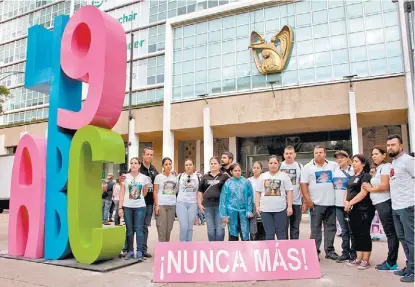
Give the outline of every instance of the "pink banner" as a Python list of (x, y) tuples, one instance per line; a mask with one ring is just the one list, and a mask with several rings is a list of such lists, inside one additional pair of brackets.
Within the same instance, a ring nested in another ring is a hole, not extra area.
[(285, 279), (308, 279), (321, 277), (320, 268), (314, 240), (285, 240), (281, 241), (218, 242), (157, 243), (155, 250), (154, 275), (154, 282), (211, 282), (234, 281), (276, 280)]

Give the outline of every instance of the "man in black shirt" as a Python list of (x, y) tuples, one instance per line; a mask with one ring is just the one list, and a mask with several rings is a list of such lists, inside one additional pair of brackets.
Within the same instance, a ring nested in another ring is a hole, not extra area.
[(157, 169), (152, 165), (152, 161), (154, 156), (154, 150), (150, 147), (145, 147), (142, 155), (143, 159), (143, 163), (140, 168), (140, 173), (141, 173), (149, 177), (152, 183), (148, 185), (148, 191), (145, 197), (146, 207), (146, 212), (144, 222), (143, 231), (144, 235), (143, 252), (143, 256), (147, 258), (151, 258), (152, 257), (150, 253), (148, 253), (148, 247), (147, 243), (148, 239), (148, 233), (149, 233), (148, 229), (151, 225), (151, 221), (153, 212), (154, 201), (153, 194), (153, 188), (154, 180), (158, 173)]
[(232, 152), (227, 151), (223, 153), (221, 157), (221, 172), (223, 173), (227, 173), (231, 178), (230, 167), (234, 159), (234, 156)]

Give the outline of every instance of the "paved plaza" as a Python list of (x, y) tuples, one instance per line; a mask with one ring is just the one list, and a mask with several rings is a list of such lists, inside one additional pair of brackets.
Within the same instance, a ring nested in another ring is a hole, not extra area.
[[(152, 258), (144, 262), (106, 273), (101, 273), (63, 267), (53, 266), (38, 263), (0, 258), (0, 287), (50, 286), (55, 287), (78, 286), (87, 287), (100, 286), (123, 287), (134, 286), (138, 287), (157, 286), (170, 286), (174, 287), (189, 286), (193, 287), (202, 286), (253, 286), (257, 287), (274, 286), (305, 286), (309, 287), (318, 286), (336, 287), (345, 286), (410, 286), (400, 282), (399, 278), (390, 273), (377, 272), (374, 268), (363, 271), (324, 259), (321, 255), (321, 268), (322, 278), (317, 280), (296, 280), (244, 282), (228, 283), (192, 283), (158, 284), (152, 283)], [(387, 252), (387, 245), (385, 241), (374, 242), (372, 264), (383, 262)], [(0, 214), (0, 250), (7, 250), (7, 236), (8, 214)], [(194, 239), (198, 241), (207, 241), (206, 226), (194, 226)], [(158, 238), (154, 221), (153, 220), (150, 235), (150, 251), (154, 254), (154, 244)], [(301, 227), (301, 237), (305, 239), (309, 234), (309, 224), (308, 217), (304, 217)], [(178, 240), (179, 225), (176, 220), (173, 231), (172, 240)], [(341, 251), (340, 247), (341, 239), (336, 237), (335, 244), (337, 253)], [(401, 248), (398, 262), (400, 266), (404, 264), (404, 255)]]

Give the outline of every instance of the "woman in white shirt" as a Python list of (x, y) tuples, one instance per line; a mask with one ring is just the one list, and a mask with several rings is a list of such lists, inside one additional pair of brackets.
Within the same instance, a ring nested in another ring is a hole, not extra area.
[(398, 270), (397, 259), (398, 258), (399, 242), (395, 230), (392, 212), (391, 198), (389, 188), (390, 173), (391, 165), (385, 161), (386, 155), (386, 150), (379, 146), (374, 146), (372, 149), (372, 159), (375, 165), (377, 166), (375, 175), (371, 179), (370, 183), (363, 183), (362, 188), (369, 192), (372, 203), (377, 211), (382, 225), (388, 241), (388, 254), (387, 259), (383, 263), (376, 266), (375, 269), (379, 271), (394, 271)]
[(178, 192), (176, 208), (176, 213), (179, 220), (180, 228), (180, 242), (191, 242), (193, 234), (193, 224), (198, 211), (197, 202), (197, 193), (199, 185), (199, 179), (198, 175), (194, 171), (194, 166), (192, 160), (188, 159), (185, 162), (185, 172), (179, 175), (177, 183), (178, 185)]
[(276, 234), (278, 240), (287, 240), (286, 227), (285, 229), (287, 216), (291, 216), (293, 212), (292, 206), (293, 200), (293, 187), (290, 178), (285, 172), (279, 171), (280, 162), (277, 156), (273, 155), (269, 157), (268, 163), (269, 171), (261, 175), (261, 186), (259, 191), (256, 191), (256, 195), (255, 202), (257, 214), (261, 216), (266, 235), (266, 240), (274, 240)]
[(260, 175), (262, 174), (263, 167), (261, 163), (257, 161), (253, 163), (252, 168), (252, 176), (248, 178), (252, 186), (254, 195), (253, 199), (254, 201), (254, 217), (250, 219), (250, 230), (251, 240), (253, 241), (257, 239), (258, 228), (257, 223), (257, 215), (255, 207), (255, 195), (257, 191), (260, 191), (261, 183)]
[(162, 161), (163, 172), (157, 175), (154, 182), (154, 194), (153, 192), (155, 209), (157, 232), (158, 230), (158, 238), (159, 242), (169, 242), (171, 233), (173, 226), (175, 218), (176, 208), (176, 194), (177, 178), (172, 172), (172, 160), (166, 156)]
[[(143, 234), (144, 219), (146, 211), (146, 204), (144, 198), (146, 195), (148, 190), (149, 178), (139, 172), (142, 163), (136, 156), (130, 160), (130, 172), (126, 175), (124, 183), (120, 188), (118, 211), (120, 217), (124, 217), (126, 227), (127, 249), (127, 253), (125, 257), (126, 260), (135, 258), (139, 261), (144, 261), (143, 254), (144, 232)], [(136, 235), (136, 248), (137, 252), (135, 257), (133, 246), (134, 232)]]

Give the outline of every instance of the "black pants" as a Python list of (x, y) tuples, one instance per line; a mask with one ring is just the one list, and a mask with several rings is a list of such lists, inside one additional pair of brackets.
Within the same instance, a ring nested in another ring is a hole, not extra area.
[(295, 239), (299, 239), (300, 224), (301, 222), (302, 214), (301, 205), (292, 205), (293, 210), (293, 214), (291, 216), (287, 217), (286, 231), (287, 239), (291, 239), (291, 240)]
[(368, 252), (372, 251), (372, 242), (370, 234), (370, 230), (372, 221), (376, 210), (372, 208), (368, 210), (362, 211), (358, 209), (353, 209), (350, 213), (350, 225), (355, 242), (355, 250), (362, 252)]
[(392, 212), (391, 200), (390, 200), (374, 205), (377, 211), (382, 225), (387, 238), (388, 246), (388, 252), (387, 261), (390, 266), (394, 266), (397, 262), (399, 246), (399, 241), (395, 229)]
[(315, 205), (314, 208), (310, 211), (311, 227), (311, 239), (315, 240), (317, 252), (320, 253), (320, 248), (322, 241), (322, 223), (324, 226), (324, 247), (326, 255), (328, 255), (335, 252), (334, 245), (334, 240), (336, 232), (336, 223), (335, 206), (325, 206)]

